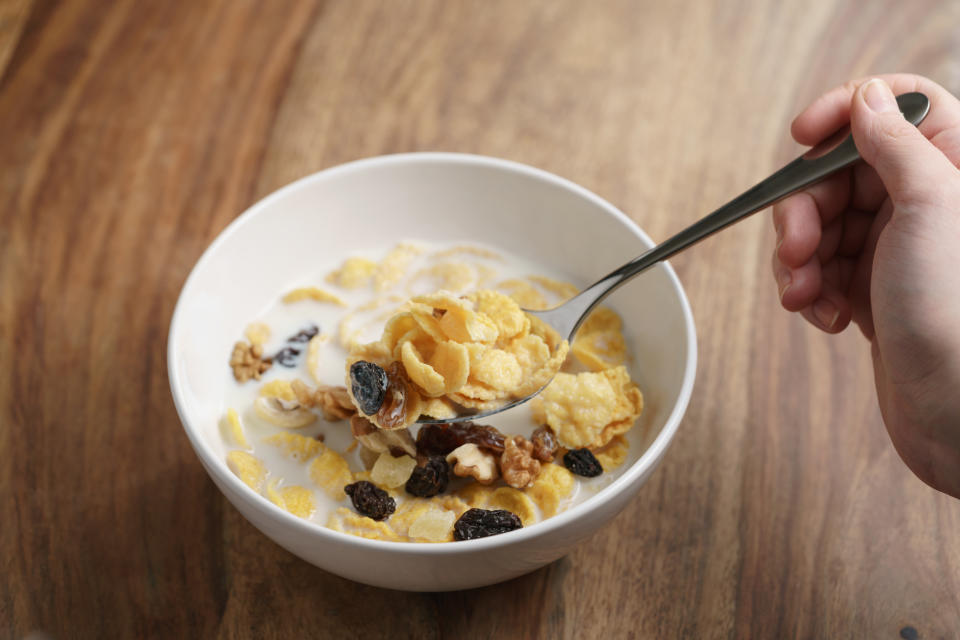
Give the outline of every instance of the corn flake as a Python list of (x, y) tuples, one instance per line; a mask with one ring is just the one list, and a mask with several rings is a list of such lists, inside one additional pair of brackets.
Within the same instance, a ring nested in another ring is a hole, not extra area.
[(260, 387), (259, 394), (262, 397), (270, 397), (289, 402), (293, 402), (297, 400), (296, 395), (292, 387), (292, 381), (277, 379), (264, 384)]
[(411, 262), (423, 251), (419, 248), (408, 244), (401, 244), (391, 250), (376, 268), (373, 274), (373, 283), (376, 291), (385, 291), (397, 283), (405, 276)]
[(227, 465), (244, 483), (255, 491), (259, 493), (262, 488), (267, 475), (266, 467), (260, 459), (244, 451), (235, 450), (229, 452), (226, 457)]
[(621, 365), (626, 361), (626, 345), (622, 330), (622, 320), (612, 309), (601, 307), (591, 313), (579, 330), (571, 348), (571, 352), (575, 358), (592, 371), (599, 371)]
[(346, 307), (347, 303), (334, 294), (317, 287), (303, 287), (292, 290), (282, 297), (283, 303), (292, 303), (307, 300), (313, 300), (319, 302), (327, 302), (335, 304), (339, 306)]
[(551, 426), (563, 446), (573, 449), (586, 447), (595, 448), (606, 445), (613, 437), (629, 430), (642, 411), (643, 405), (642, 393), (630, 379), (625, 367), (621, 366), (596, 373), (585, 373), (573, 374), (559, 373), (545, 390), (531, 401), (534, 421)]
[(523, 280), (513, 279), (509, 279), (499, 283), (496, 287), (496, 289), (506, 294), (518, 304), (521, 308), (532, 310), (542, 310), (548, 308), (548, 303), (545, 297), (534, 287), (530, 283)]
[(572, 493), (575, 481), (573, 475), (566, 469), (554, 463), (543, 464), (541, 470), (533, 484), (522, 491), (539, 507), (543, 518), (547, 518), (557, 514), (561, 501)]
[(245, 330), (245, 336), (251, 345), (263, 345), (269, 340), (271, 333), (270, 327), (264, 323), (250, 323)]
[(330, 515), (327, 525), (330, 529), (369, 539), (392, 541), (404, 541), (403, 537), (394, 532), (390, 526), (383, 522), (375, 521), (370, 518), (356, 514), (343, 506)]
[(225, 433), (225, 437), (236, 445), (245, 449), (249, 449), (250, 445), (244, 433), (237, 411), (231, 408), (227, 412), (224, 419), (221, 423), (221, 430)]
[(629, 442), (621, 435), (617, 435), (611, 439), (609, 443), (598, 451), (594, 452), (596, 458), (603, 468), (604, 472), (609, 472), (614, 470), (623, 464), (626, 459), (629, 448)]
[(265, 438), (264, 442), (278, 448), (287, 457), (296, 461), (306, 461), (321, 453), (325, 448), (324, 443), (314, 438), (288, 432), (281, 432)]
[(503, 509), (511, 512), (518, 516), (525, 527), (535, 523), (537, 519), (536, 506), (529, 496), (521, 491), (511, 487), (501, 487), (493, 491), (488, 500), (486, 509)]
[(267, 497), (276, 505), (301, 518), (308, 519), (316, 509), (316, 505), (313, 492), (304, 487), (295, 485), (277, 489), (277, 481), (273, 481), (268, 484), (266, 491)]
[(328, 274), (325, 279), (328, 283), (337, 285), (345, 289), (356, 289), (367, 285), (370, 281), (377, 267), (377, 263), (368, 259), (360, 257), (351, 257), (346, 259), (340, 268)]
[(335, 451), (326, 447), (323, 452), (312, 460), (309, 469), (309, 474), (312, 481), (325, 490), (328, 496), (335, 500), (340, 500), (345, 497), (344, 486), (353, 482), (353, 476), (345, 459)]

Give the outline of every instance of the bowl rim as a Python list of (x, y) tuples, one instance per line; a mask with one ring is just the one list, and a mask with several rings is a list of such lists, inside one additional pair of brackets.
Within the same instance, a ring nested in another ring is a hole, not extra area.
[[(338, 531), (293, 515), (252, 490), (237, 477), (205, 441), (188, 419), (182, 381), (175, 365), (177, 358), (174, 346), (178, 341), (185, 297), (198, 275), (216, 252), (243, 225), (286, 195), (314, 183), (337, 176), (384, 166), (422, 163), (470, 165), (509, 172), (556, 186), (588, 201), (623, 223), (635, 235), (650, 246), (654, 244), (648, 235), (632, 220), (613, 205), (587, 189), (555, 174), (519, 162), (475, 154), (451, 152), (409, 152), (363, 158), (324, 169), (298, 179), (270, 193), (251, 205), (227, 225), (208, 246), (192, 268), (181, 289), (171, 318), (166, 355), (170, 388), (180, 421), (196, 454), (207, 471), (232, 489), (234, 494), (286, 526), (310, 536), (329, 537), (333, 541), (362, 550), (408, 552), (436, 556), (481, 551), (485, 549), (520, 543), (546, 535), (598, 509), (645, 473), (652, 470), (662, 458), (678, 429), (691, 397), (697, 365), (697, 341), (692, 312), (684, 290), (670, 263), (663, 262), (655, 268), (664, 268), (681, 305), (688, 348), (679, 395), (661, 430), (636, 462), (611, 483), (581, 503), (536, 524), (503, 534), (472, 540), (447, 543), (396, 542), (365, 538)], [(251, 501), (250, 496), (257, 496), (260, 501)]]

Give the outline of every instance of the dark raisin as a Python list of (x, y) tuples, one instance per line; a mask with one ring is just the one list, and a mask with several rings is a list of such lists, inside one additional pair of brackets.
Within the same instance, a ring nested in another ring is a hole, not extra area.
[(593, 454), (589, 449), (583, 448), (568, 451), (563, 458), (564, 464), (568, 470), (577, 475), (585, 477), (595, 477), (601, 475), (603, 471), (602, 467)]
[(307, 343), (318, 334), (320, 328), (316, 325), (309, 325), (307, 328), (303, 329), (293, 336), (287, 339), (287, 343)]
[(506, 510), (489, 510), (473, 508), (465, 512), (456, 522), (454, 526), (454, 538), (459, 541), (468, 540), (496, 535), (522, 528), (522, 523), (518, 516)]
[(417, 435), (416, 445), (418, 454), (430, 456), (435, 455), (445, 455), (464, 444), (471, 443), (494, 453), (503, 453), (505, 436), (492, 426), (480, 425), (470, 422), (459, 422), (448, 424), (428, 424), (421, 427)]
[(445, 491), (448, 485), (450, 469), (449, 464), (443, 456), (431, 456), (425, 460), (423, 464), (415, 467), (405, 486), (407, 492), (418, 497), (431, 497)]
[(359, 405), (360, 411), (366, 415), (376, 414), (380, 409), (383, 403), (388, 381), (386, 371), (374, 363), (363, 361), (358, 361), (351, 365), (350, 372), (351, 387), (352, 395)]
[(552, 462), (558, 448), (558, 443), (555, 434), (549, 426), (544, 425), (535, 430), (530, 438), (533, 445), (533, 457), (544, 462)]
[(277, 352), (272, 359), (282, 366), (287, 367), (295, 367), (297, 363), (297, 359), (301, 350), (290, 347), (286, 347)]
[(368, 481), (358, 481), (358, 482), (346, 485), (343, 490), (350, 497), (354, 507), (360, 514), (375, 520), (384, 520), (394, 512), (396, 507), (395, 500), (385, 491)]
[(412, 391), (411, 384), (404, 368), (400, 362), (393, 362), (387, 367), (385, 372), (387, 380), (382, 404), (377, 413), (377, 422), (380, 427), (387, 429), (395, 428), (401, 426), (407, 422), (408, 396)]

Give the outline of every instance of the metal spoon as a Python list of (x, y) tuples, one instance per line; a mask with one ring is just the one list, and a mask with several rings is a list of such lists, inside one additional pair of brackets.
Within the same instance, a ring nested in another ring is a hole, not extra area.
[[(848, 128), (846, 127), (753, 187), (705, 217), (607, 275), (558, 307), (542, 311), (524, 311), (541, 319), (572, 342), (577, 330), (592, 310), (614, 290), (658, 262), (666, 259), (707, 237), (761, 210), (783, 198), (852, 165), (861, 159)], [(897, 103), (906, 120), (916, 126), (924, 119), (929, 110), (930, 102), (924, 94), (915, 92), (897, 96)], [(527, 401), (542, 391), (542, 387), (534, 393), (489, 411), (442, 420), (428, 418), (418, 421), (425, 423), (448, 423), (482, 418), (510, 409)]]

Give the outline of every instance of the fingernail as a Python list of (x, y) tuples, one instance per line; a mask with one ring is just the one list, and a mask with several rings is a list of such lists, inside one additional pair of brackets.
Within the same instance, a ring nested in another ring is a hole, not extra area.
[(816, 301), (813, 306), (813, 313), (816, 318), (826, 329), (832, 329), (839, 315), (839, 312), (833, 303), (828, 300), (821, 298)]
[(777, 270), (776, 279), (779, 291), (779, 296), (781, 300), (788, 289), (790, 288), (792, 280), (790, 272), (787, 268), (782, 267)]
[(873, 111), (879, 113), (883, 113), (895, 111), (899, 111), (894, 95), (887, 84), (883, 81), (879, 79), (872, 79), (864, 85), (862, 90), (864, 99), (868, 107)]

